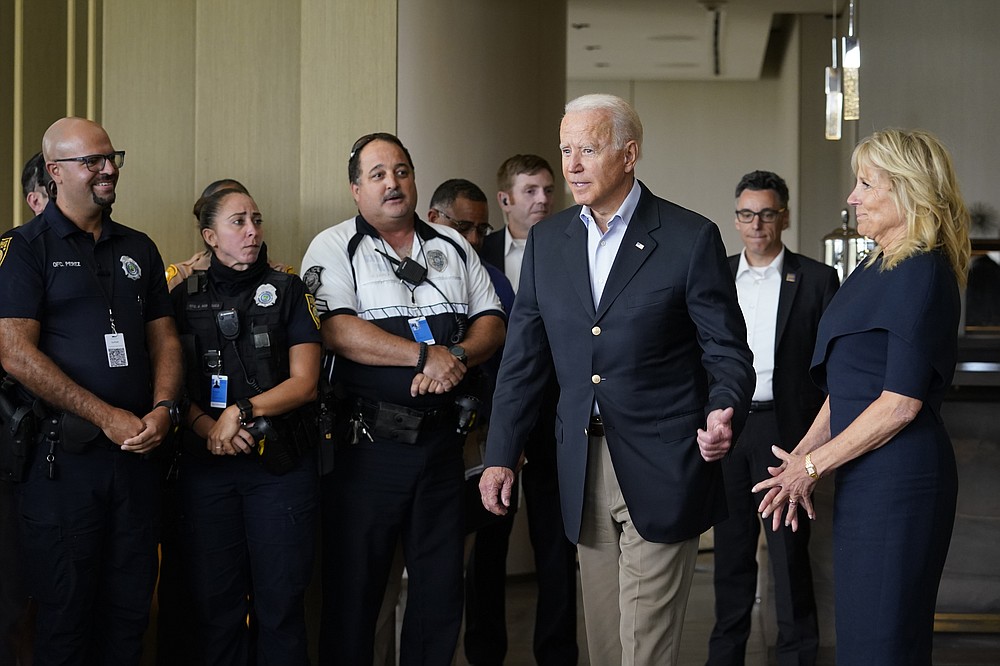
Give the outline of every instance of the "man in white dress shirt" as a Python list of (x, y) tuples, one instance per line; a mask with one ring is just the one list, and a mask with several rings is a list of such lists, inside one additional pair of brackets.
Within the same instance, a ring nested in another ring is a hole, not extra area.
[[(722, 462), (730, 518), (715, 526), (715, 569), (716, 623), (709, 642), (709, 665), (743, 665), (757, 585), (756, 553), (761, 524), (755, 510), (761, 498), (752, 496), (749, 488), (768, 475), (766, 467), (781, 465), (770, 449), (771, 445), (794, 447), (805, 433), (825, 397), (809, 378), (808, 371), (819, 320), (839, 284), (833, 268), (787, 250), (780, 237), (789, 224), (788, 189), (782, 177), (768, 171), (755, 171), (745, 175), (736, 188), (735, 224), (746, 248), (729, 259), (746, 325), (757, 380), (746, 425), (731, 455)], [(817, 618), (808, 550), (808, 521), (803, 513), (798, 532), (765, 530), (773, 576), (778, 625), (777, 657), (779, 665), (815, 665), (818, 642)]]

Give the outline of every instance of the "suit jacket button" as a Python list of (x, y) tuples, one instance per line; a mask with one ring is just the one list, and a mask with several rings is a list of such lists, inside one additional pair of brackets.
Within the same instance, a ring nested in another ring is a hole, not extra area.
[(592, 329), (592, 334), (595, 336), (599, 336), (602, 332), (600, 327), (595, 325)]
[(591, 379), (593, 384), (599, 384), (602, 380), (601, 376), (597, 374), (594, 374)]

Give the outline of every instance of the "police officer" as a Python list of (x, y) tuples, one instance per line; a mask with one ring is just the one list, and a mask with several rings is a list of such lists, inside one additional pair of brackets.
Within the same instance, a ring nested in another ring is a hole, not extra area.
[(0, 238), (0, 364), (23, 386), (22, 398), (37, 401), (46, 418), (24, 479), (17, 488), (29, 592), (39, 602), (33, 663), (138, 663), (155, 579), (159, 487), (156, 463), (147, 457), (162, 441), (178, 414), (175, 401), (181, 383), (181, 357), (159, 254), (149, 237), (114, 222), (109, 214), (125, 152), (115, 150), (104, 128), (89, 120), (67, 117), (52, 124), (42, 138), (46, 167), (59, 192), (38, 217)]
[(223, 189), (204, 199), (199, 218), (202, 237), (213, 253), (207, 272), (197, 272), (171, 293), (187, 361), (186, 388), (191, 401), (182, 438), (178, 483), (182, 509), (183, 561), (196, 609), (198, 651), (209, 664), (247, 663), (249, 599), (252, 595), (258, 626), (257, 661), (270, 664), (308, 664), (303, 596), (312, 570), (318, 485), (315, 457), (309, 454), (315, 433), (307, 407), (316, 398), (320, 355), (319, 320), (300, 278), (271, 269), (268, 265), (261, 216), (253, 199), (241, 190)]
[(503, 342), (504, 314), (488, 275), (470, 245), (452, 228), (424, 223), (415, 214), (417, 199), (412, 160), (400, 140), (389, 133), (366, 134), (353, 145), (348, 166), (351, 192), (361, 214), (318, 234), (303, 259), (304, 280), (316, 296), (325, 347), (337, 355), (332, 375), (347, 397), (347, 439), (337, 448), (334, 472), (324, 478), (324, 598), (320, 642), (321, 663), (372, 664), (374, 628), (397, 540), (401, 538), (409, 577), (400, 647), (401, 663), (448, 664), (454, 655), (462, 614), (463, 481), (462, 436), (457, 433), (456, 399), (463, 397), (466, 368), (488, 360)]

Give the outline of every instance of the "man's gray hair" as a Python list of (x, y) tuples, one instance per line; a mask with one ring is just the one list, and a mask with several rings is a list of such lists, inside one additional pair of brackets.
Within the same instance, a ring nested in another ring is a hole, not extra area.
[(622, 150), (628, 141), (633, 140), (637, 143), (637, 159), (641, 157), (643, 133), (642, 123), (637, 113), (631, 105), (623, 99), (613, 95), (605, 94), (589, 94), (578, 97), (565, 105), (565, 113), (592, 111), (602, 111), (610, 114), (612, 121), (612, 139), (614, 147), (618, 150)]

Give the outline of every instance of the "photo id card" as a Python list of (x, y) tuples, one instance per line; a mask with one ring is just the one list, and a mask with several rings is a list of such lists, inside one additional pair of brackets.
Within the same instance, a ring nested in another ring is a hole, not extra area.
[(436, 344), (427, 322), (426, 317), (420, 316), (421, 317), (410, 318), (408, 321), (414, 340), (419, 343), (422, 342), (431, 345)]
[(118, 333), (105, 334), (105, 341), (109, 367), (113, 368), (128, 367), (127, 353), (124, 338), (124, 334)]
[(215, 374), (211, 375), (210, 396), (210, 406), (214, 408), (227, 408), (228, 375)]

